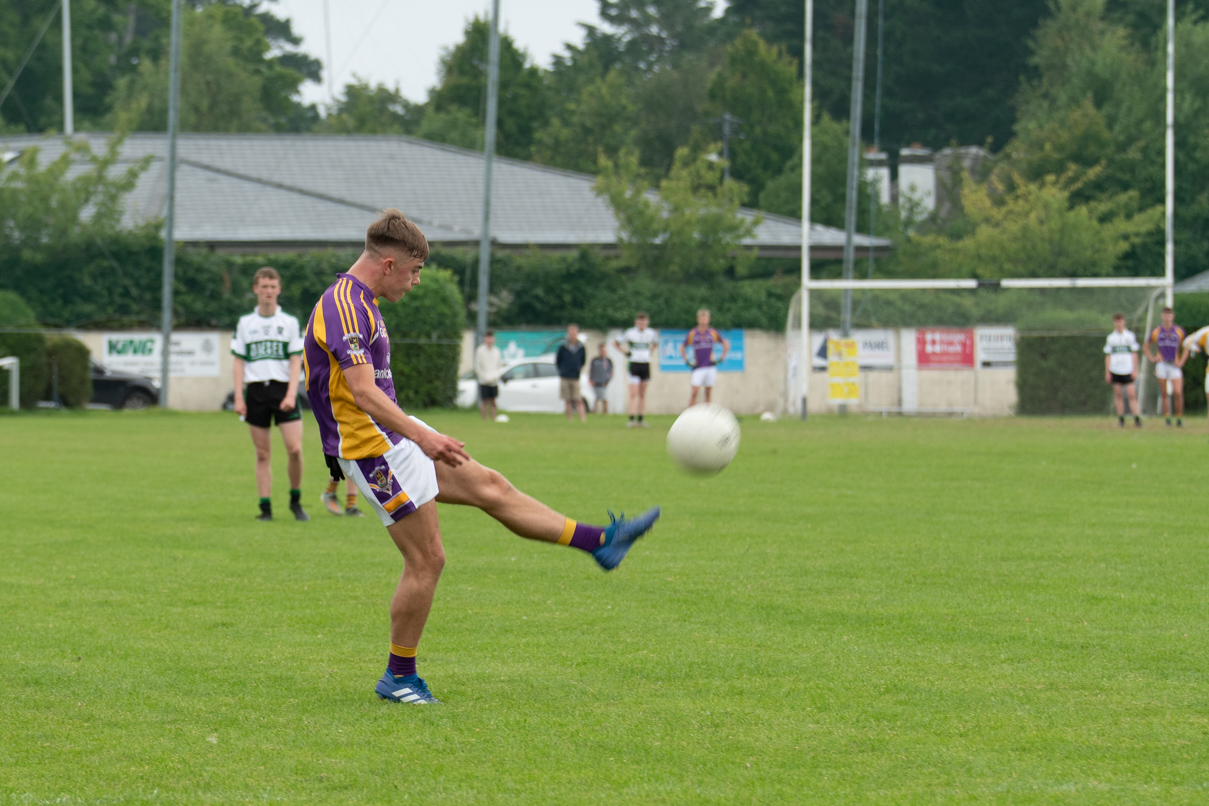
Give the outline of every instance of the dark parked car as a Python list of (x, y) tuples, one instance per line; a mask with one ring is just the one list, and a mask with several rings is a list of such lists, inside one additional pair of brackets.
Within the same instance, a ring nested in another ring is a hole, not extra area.
[(107, 405), (117, 409), (142, 409), (158, 403), (159, 391), (154, 381), (145, 376), (110, 369), (94, 361), (90, 361), (90, 370), (93, 386), (93, 395), (89, 404)]

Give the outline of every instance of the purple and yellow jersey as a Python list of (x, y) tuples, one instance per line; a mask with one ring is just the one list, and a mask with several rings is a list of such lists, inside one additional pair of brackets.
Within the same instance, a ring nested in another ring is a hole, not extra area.
[(376, 422), (356, 404), (343, 371), (355, 365), (372, 365), (376, 384), (392, 401), (396, 401), (390, 365), (390, 346), (387, 331), (372, 291), (363, 283), (348, 274), (339, 274), (336, 282), (325, 291), (313, 310), (304, 339), (304, 369), (308, 394), (318, 425), (324, 453), (350, 460), (379, 457), (402, 440), (401, 436)]
[(1153, 329), (1148, 341), (1157, 345), (1162, 360), (1167, 363), (1175, 363), (1180, 346), (1186, 336), (1184, 329), (1175, 324), (1172, 328), (1168, 329), (1160, 326)]
[(723, 340), (719, 332), (711, 327), (701, 331), (695, 327), (688, 333), (685, 342), (686, 350), (694, 352), (694, 366), (698, 368), (712, 367), (715, 363), (713, 355), (715, 346), (722, 344)]

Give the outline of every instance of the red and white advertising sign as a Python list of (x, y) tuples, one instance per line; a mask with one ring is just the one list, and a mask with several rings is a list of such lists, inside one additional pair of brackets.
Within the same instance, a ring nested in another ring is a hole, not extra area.
[(917, 329), (916, 334), (916, 363), (919, 368), (973, 368), (975, 361), (975, 344), (974, 331), (970, 329), (954, 329), (936, 328), (934, 329)]

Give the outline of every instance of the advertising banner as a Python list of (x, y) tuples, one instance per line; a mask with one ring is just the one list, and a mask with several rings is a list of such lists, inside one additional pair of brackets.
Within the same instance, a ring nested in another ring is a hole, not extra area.
[(495, 334), (496, 344), (500, 350), (504, 364), (523, 358), (531, 358), (541, 355), (555, 353), (566, 336), (566, 330), (496, 330)]
[(860, 367), (858, 362), (859, 348), (857, 339), (827, 339), (829, 403), (845, 403), (859, 401), (859, 373)]
[[(684, 344), (689, 330), (659, 330), (659, 368), (661, 372), (690, 372), (692, 368), (685, 361), (680, 352), (680, 348)], [(745, 368), (744, 345), (744, 330), (719, 330), (722, 336), (730, 345), (730, 350), (724, 362), (718, 365), (719, 372), (743, 372)], [(721, 345), (716, 345), (714, 353), (715, 361), (721, 355), (722, 349)]]
[(916, 329), (916, 363), (920, 369), (952, 369), (973, 368), (975, 359), (974, 334), (973, 329), (962, 329), (940, 328), (924, 329)]
[(1004, 368), (1016, 366), (1016, 333), (1013, 327), (976, 327), (977, 361), (980, 368)]
[[(893, 369), (896, 361), (895, 341), (896, 337), (895, 331), (890, 329), (853, 329), (849, 338), (857, 343), (857, 363), (863, 369)], [(813, 366), (820, 371), (828, 367), (828, 339), (841, 339), (841, 333), (838, 329), (824, 332), (818, 331), (812, 332)]]
[[(101, 363), (113, 370), (134, 373), (158, 379), (161, 371), (161, 334), (152, 332), (124, 332), (103, 334), (103, 354), (100, 358)], [(170, 357), (170, 373), (172, 377), (218, 377), (220, 373), (220, 337), (218, 333), (182, 333), (172, 333), (172, 347)]]

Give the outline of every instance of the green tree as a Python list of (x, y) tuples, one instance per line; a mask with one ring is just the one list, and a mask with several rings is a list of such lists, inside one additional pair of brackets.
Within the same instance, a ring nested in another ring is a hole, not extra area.
[(614, 158), (622, 151), (633, 147), (637, 107), (621, 71), (613, 70), (604, 77), (587, 84), (574, 99), (567, 103), (539, 134), (534, 150), (534, 159), (547, 164), (587, 173), (596, 170), (600, 153)]
[[(501, 155), (524, 159), (530, 156), (535, 137), (545, 122), (549, 110), (541, 70), (530, 62), (527, 53), (517, 48), (510, 36), (500, 33), (500, 68), (497, 150)], [(485, 98), (489, 27), (485, 19), (476, 17), (466, 25), (463, 41), (443, 52), (440, 62), (440, 84), (430, 92), (429, 103), (430, 112), (447, 113), (458, 108), (480, 120)]]
[(443, 111), (434, 111), (430, 109), (423, 115), (416, 133), (419, 138), (443, 143), (473, 150), (482, 150), (484, 146), (484, 127), (482, 121), (472, 112), (464, 108), (455, 106)]
[(600, 17), (617, 31), (614, 35), (624, 63), (637, 70), (650, 73), (667, 66), (677, 66), (684, 58), (705, 52), (720, 41), (721, 28), (712, 17), (714, 3), (710, 0), (600, 0)]
[(796, 74), (797, 65), (780, 47), (767, 45), (754, 31), (749, 29), (742, 32), (727, 48), (725, 63), (710, 82), (705, 112), (714, 120), (728, 114), (739, 119), (730, 125), (736, 137), (730, 143), (730, 158), (733, 176), (748, 185), (751, 202), (757, 200), (767, 183), (780, 174), (801, 145), (803, 93)]
[(974, 227), (966, 237), (952, 241), (940, 235), (920, 235), (916, 241), (932, 250), (944, 276), (994, 278), (1065, 276), (1111, 276), (1132, 246), (1158, 228), (1163, 216), (1161, 207), (1140, 208), (1138, 192), (1130, 191), (1082, 204), (1072, 204), (1072, 196), (1083, 183), (1095, 180), (1097, 171), (1084, 172), (1074, 169), (1062, 176), (1030, 181), (1019, 174), (1009, 173), (1010, 186), (997, 177), (989, 186), (971, 181), (962, 186), (962, 208)]
[[(181, 79), (181, 128), (185, 131), (221, 132), (282, 131), (310, 129), (318, 118), (313, 108), (302, 109), (295, 99), (300, 85), (310, 76), (304, 71), (288, 65), (298, 61), (271, 57), (273, 47), (257, 14), (237, 5), (214, 3), (184, 14)], [(169, 58), (166, 47), (155, 58), (142, 60), (136, 73), (117, 80), (112, 97), (113, 119), (118, 128), (153, 131), (166, 129)]]
[[(77, 129), (111, 126), (115, 87), (150, 63), (162, 60), (167, 47), (170, 6), (168, 0), (75, 0), (72, 5), (74, 107)], [(311, 126), (316, 116), (313, 107), (303, 107), (295, 97), (299, 81), (320, 79), (320, 63), (295, 49), (302, 41), (294, 34), (289, 21), (276, 17), (257, 0), (241, 3), (225, 1), (216, 3), (255, 23), (270, 47), (259, 58), (262, 99), (268, 127), (277, 130), (297, 130)], [(61, 91), (61, 27), (55, 18), (18, 79), (13, 92), (0, 108), (0, 130), (18, 128), (33, 132), (61, 130), (63, 119)], [(0, 83), (5, 83), (55, 6), (54, 2), (17, 2), (0, 5)], [(214, 0), (197, 0), (185, 5), (194, 9), (215, 5)]]
[[(814, 222), (836, 227), (844, 227), (847, 171), (848, 126), (836, 120), (826, 113), (821, 113), (812, 125), (812, 164), (811, 217)], [(802, 192), (802, 150), (799, 142), (793, 156), (780, 175), (768, 182), (759, 197), (759, 209), (800, 219)], [(867, 230), (869, 187), (861, 178), (858, 227)]]
[[(1012, 134), (1013, 114), (1012, 101), (1022, 76), (1028, 74), (1028, 37), (1047, 10), (1047, 0), (1016, 0), (994, 3), (983, 0), (902, 0), (886, 3), (882, 143), (894, 149), (917, 140), (935, 149), (958, 143), (1006, 143)], [(847, 119), (850, 105), (854, 7), (852, 0), (815, 0), (814, 96), (820, 109), (839, 119)], [(781, 46), (800, 64), (803, 52), (804, 17), (802, 0), (731, 0), (723, 17), (736, 30), (752, 26), (766, 41)], [(872, 142), (874, 96), (872, 79), (876, 73), (876, 4), (871, 1), (862, 137)]]
[[(1074, 192), (1074, 202), (1088, 202), (1136, 191), (1143, 205), (1161, 205), (1164, 196), (1165, 36), (1160, 30), (1147, 43), (1122, 25), (1107, 0), (1053, 0), (1051, 11), (1032, 39), (1034, 78), (1023, 84), (1018, 97), (1017, 136), (1007, 150), (1015, 170), (1031, 181), (1065, 173), (1071, 165), (1083, 169), (1104, 166)], [(1191, 16), (1177, 26), (1176, 143), (1176, 273), (1181, 278), (1203, 269), (1209, 254), (1209, 125), (1209, 63), (1201, 56), (1209, 46), (1209, 24)], [(1154, 231), (1125, 256), (1121, 270), (1131, 274), (1153, 274), (1162, 260), (1162, 232)]]
[(742, 246), (744, 240), (752, 237), (761, 221), (739, 215), (739, 208), (746, 191), (741, 182), (724, 182), (721, 165), (706, 154), (694, 154), (687, 147), (677, 151), (671, 173), (659, 183), (659, 196), (652, 197), (650, 184), (643, 178), (636, 153), (624, 151), (615, 162), (602, 157), (595, 193), (609, 201), (619, 224), (618, 242), (623, 262), (651, 276), (672, 279), (711, 279), (731, 268), (737, 276), (745, 275), (755, 259), (755, 252)]
[(422, 117), (422, 107), (408, 100), (397, 89), (391, 89), (381, 84), (372, 86), (363, 79), (355, 78), (354, 82), (347, 84), (334, 107), (318, 127), (322, 131), (345, 134), (414, 134)]

